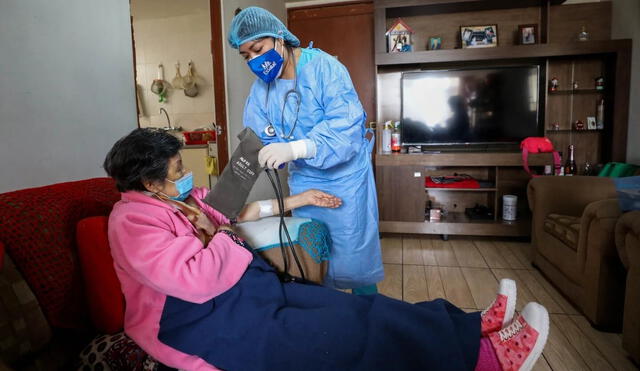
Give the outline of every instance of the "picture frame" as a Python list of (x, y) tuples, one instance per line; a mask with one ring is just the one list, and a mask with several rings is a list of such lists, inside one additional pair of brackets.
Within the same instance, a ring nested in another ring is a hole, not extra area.
[(587, 119), (587, 129), (590, 130), (597, 130), (597, 127), (596, 118), (592, 116), (588, 116)]
[(479, 48), (494, 47), (498, 46), (498, 29), (496, 24), (492, 24), (489, 25), (460, 26), (460, 36), (462, 48)]
[(442, 37), (430, 37), (428, 43), (428, 50), (438, 50), (442, 48)]
[(518, 44), (523, 45), (528, 45), (537, 44), (539, 36), (538, 35), (538, 24), (525, 24), (518, 26)]

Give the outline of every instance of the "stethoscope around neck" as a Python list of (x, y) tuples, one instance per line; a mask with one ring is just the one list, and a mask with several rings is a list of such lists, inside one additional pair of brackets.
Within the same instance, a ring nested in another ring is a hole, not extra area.
[[(280, 130), (281, 128), (280, 138), (288, 140), (293, 138), (293, 133), (297, 125), (298, 117), (302, 98), (300, 93), (297, 88), (297, 77), (295, 51), (291, 53), (293, 59), (294, 73), (294, 87), (286, 92), (284, 98), (281, 111)], [(293, 97), (295, 107), (294, 112), (295, 112), (294, 119), (292, 126), (288, 133), (285, 133), (284, 117), (285, 109), (290, 98)], [(278, 135), (277, 134), (275, 127), (269, 118), (268, 109), (269, 96), (271, 83), (267, 83), (267, 90), (265, 100), (265, 107), (268, 124), (266, 131), (267, 135), (272, 136)]]

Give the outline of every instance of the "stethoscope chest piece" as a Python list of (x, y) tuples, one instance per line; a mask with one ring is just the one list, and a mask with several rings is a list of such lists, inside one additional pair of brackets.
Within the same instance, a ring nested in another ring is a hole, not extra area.
[(270, 137), (274, 137), (276, 134), (275, 128), (274, 128), (272, 124), (270, 124), (266, 126), (264, 131), (266, 135)]

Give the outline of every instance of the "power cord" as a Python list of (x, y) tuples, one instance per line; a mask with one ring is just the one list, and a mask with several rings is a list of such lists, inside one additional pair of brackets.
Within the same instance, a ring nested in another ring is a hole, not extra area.
[(284, 197), (281, 182), (277, 170), (273, 168), (273, 172), (276, 180), (274, 181), (270, 168), (265, 170), (275, 192), (279, 208), (279, 215), (280, 219), (279, 230), (279, 239), (284, 265), (283, 281), (288, 282), (294, 281), (298, 280), (289, 273), (289, 260), (286, 251), (286, 247), (283, 238), (283, 234), (286, 236), (287, 244), (292, 253), (293, 257), (301, 275), (302, 281), (306, 281), (306, 277), (292, 242), (285, 220), (285, 212)]

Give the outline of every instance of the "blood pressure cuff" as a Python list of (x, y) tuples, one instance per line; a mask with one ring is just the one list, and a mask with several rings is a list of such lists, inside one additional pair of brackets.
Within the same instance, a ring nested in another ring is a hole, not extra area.
[(236, 218), (244, 206), (251, 190), (262, 169), (258, 162), (258, 154), (263, 145), (261, 141), (255, 133), (249, 128), (245, 128), (238, 136), (240, 142), (230, 159), (228, 164), (223, 171), (216, 184), (203, 201), (215, 209), (219, 211), (228, 218), (232, 220)]

